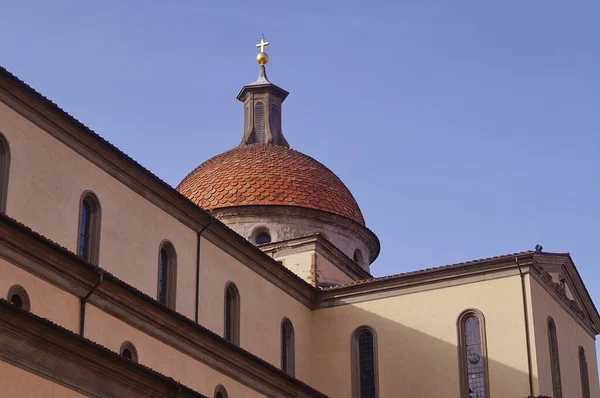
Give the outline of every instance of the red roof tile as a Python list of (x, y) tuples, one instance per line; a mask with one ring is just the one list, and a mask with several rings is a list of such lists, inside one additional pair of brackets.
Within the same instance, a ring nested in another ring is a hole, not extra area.
[(184, 178), (177, 188), (178, 191), (203, 208), (218, 208), (248, 205), (274, 205), (297, 206), (316, 209), (336, 214), (365, 225), (364, 219), (357, 203), (345, 184), (329, 169), (311, 157), (283, 146), (267, 144), (254, 144), (235, 148), (214, 157), (203, 163)]

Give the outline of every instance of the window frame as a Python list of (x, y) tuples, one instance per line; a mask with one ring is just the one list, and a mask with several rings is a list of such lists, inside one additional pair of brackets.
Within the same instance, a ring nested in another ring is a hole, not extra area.
[(553, 398), (563, 398), (562, 389), (562, 384), (560, 364), (560, 359), (556, 324), (550, 315), (547, 320), (548, 338), (548, 342), (550, 358), (550, 365), (553, 394)]
[(477, 309), (471, 308), (462, 312), (457, 319), (458, 351), (459, 368), (460, 390), (461, 398), (469, 397), (468, 370), (466, 355), (466, 321), (471, 317), (476, 317), (479, 322), (479, 326), (481, 350), (484, 372), (484, 378), (485, 398), (490, 397), (489, 371), (488, 362), (487, 344), (486, 333), (485, 317), (481, 311)]
[[(98, 266), (99, 260), (99, 254), (101, 230), (101, 206), (97, 196), (93, 191), (85, 190), (81, 196), (80, 200), (78, 222), (78, 230), (76, 243), (77, 255), (89, 263)], [(89, 213), (88, 234), (86, 242), (87, 248), (87, 253), (80, 253), (80, 242), (82, 233), (81, 228), (83, 211), (83, 207), (86, 202), (89, 205), (90, 209)]]
[[(240, 345), (240, 316), (241, 298), (239, 290), (234, 282), (230, 281), (226, 283), (224, 291), (224, 309), (223, 337), (229, 342), (238, 346)], [(233, 293), (231, 300), (228, 297), (228, 291)], [(228, 317), (229, 321), (231, 331), (228, 331)], [(228, 305), (232, 305), (231, 306), (228, 312)]]
[(20, 298), (21, 302), (20, 308), (26, 311), (31, 311), (31, 305), (29, 296), (27, 292), (21, 285), (15, 284), (10, 287), (7, 294), (7, 301), (12, 304), (12, 297), (16, 295)]
[(286, 317), (284, 317), (281, 322), (280, 331), (280, 343), (281, 369), (290, 376), (294, 377), (295, 373), (295, 334), (293, 325), (290, 319)]
[(4, 134), (0, 131), (0, 213), (6, 213), (6, 206), (8, 194), (8, 188), (10, 173), (11, 153), (9, 144)]
[(129, 341), (124, 341), (121, 346), (119, 350), (119, 354), (124, 357), (128, 359), (130, 359), (123, 355), (125, 350), (129, 351), (131, 355), (131, 361), (137, 363), (139, 359), (137, 350), (133, 343)]
[(214, 396), (216, 398), (219, 393), (222, 394), (222, 398), (228, 398), (228, 394), (226, 388), (221, 384), (219, 384), (215, 387)]
[[(159, 244), (157, 271), (157, 289), (156, 300), (160, 303), (174, 310), (176, 307), (177, 273), (177, 254), (174, 245), (168, 240), (164, 240)], [(160, 300), (161, 286), (161, 276), (162, 256), (163, 250), (166, 254), (167, 261), (165, 265), (166, 269), (165, 276), (166, 274), (165, 290), (166, 290), (164, 303)]]
[(361, 376), (360, 371), (360, 355), (358, 338), (363, 332), (367, 332), (371, 333), (373, 346), (373, 360), (375, 392), (375, 398), (379, 398), (379, 381), (378, 358), (378, 351), (377, 334), (374, 328), (368, 325), (361, 325), (355, 329), (351, 335), (351, 372), (352, 394), (352, 398), (361, 398), (360, 390), (361, 386), (360, 379)]

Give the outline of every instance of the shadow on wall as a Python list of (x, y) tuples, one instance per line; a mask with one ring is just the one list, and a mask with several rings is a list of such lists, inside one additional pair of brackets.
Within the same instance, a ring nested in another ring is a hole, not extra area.
[[(351, 334), (360, 325), (372, 326), (377, 335), (379, 397), (413, 398), (418, 397), (454, 398), (461, 397), (459, 371), (458, 333), (456, 322), (460, 313), (452, 314), (452, 321), (448, 322), (424, 312), (419, 323), (432, 333), (448, 337), (446, 341), (353, 305), (321, 310), (319, 315), (328, 326), (314, 332), (312, 386), (334, 398), (352, 397), (351, 382)], [(527, 357), (524, 332), (521, 325), (499, 324), (504, 318), (496, 314), (496, 319), (486, 318), (489, 384), (491, 397), (524, 398), (530, 396), (529, 377), (527, 370)], [(414, 312), (410, 316), (414, 320), (418, 313)], [(522, 370), (510, 365), (523, 366)], [(537, 378), (532, 382), (537, 385)]]

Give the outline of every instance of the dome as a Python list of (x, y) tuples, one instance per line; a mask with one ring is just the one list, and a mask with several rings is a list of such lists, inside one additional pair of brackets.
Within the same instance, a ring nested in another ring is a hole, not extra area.
[(346, 186), (332, 171), (311, 157), (284, 146), (261, 143), (237, 147), (207, 160), (186, 176), (178, 186), (177, 190), (198, 205), (206, 209), (214, 209), (238, 206), (264, 205), (295, 206), (320, 210), (348, 218), (364, 226), (364, 218), (356, 201)]

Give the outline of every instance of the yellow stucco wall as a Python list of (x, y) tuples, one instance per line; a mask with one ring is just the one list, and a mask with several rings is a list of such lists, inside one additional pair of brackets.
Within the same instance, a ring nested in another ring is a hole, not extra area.
[(80, 199), (84, 190), (91, 190), (98, 196), (102, 211), (99, 265), (154, 298), (157, 294), (158, 252), (160, 243), (165, 239), (171, 240), (176, 250), (178, 263), (176, 310), (193, 319), (194, 303), (196, 248), (196, 233), (124, 185), (59, 141), (5, 105), (0, 102), (0, 130), (7, 138), (11, 152), (11, 158), (7, 207), (7, 214), (72, 251), (76, 251)]
[(600, 392), (596, 354), (595, 341), (560, 305), (535, 279), (531, 278), (530, 285), (533, 313), (535, 352), (536, 357), (537, 393), (552, 396), (553, 394), (547, 322), (550, 315), (553, 319), (556, 326), (563, 395), (565, 398), (582, 396), (578, 349), (580, 345), (584, 347), (586, 353), (591, 394), (592, 398), (600, 398)]
[(240, 346), (276, 366), (280, 368), (280, 343), (281, 321), (285, 317), (291, 320), (295, 331), (296, 377), (308, 383), (310, 371), (309, 353), (310, 349), (310, 335), (312, 316), (311, 310), (248, 268), (203, 237), (201, 244), (200, 302), (199, 323), (222, 336), (224, 328), (224, 304), (225, 286), (228, 281), (233, 281), (239, 290), (240, 296)]
[(227, 390), (230, 397), (263, 397), (263, 395), (227, 377), (210, 367), (165, 344), (117, 319), (90, 305), (86, 317), (86, 337), (118, 353), (123, 342), (127, 340), (134, 344), (138, 354), (138, 362), (174, 379), (199, 392), (208, 396), (212, 396), (217, 385), (222, 384)]
[(1, 383), (0, 396), (5, 397), (32, 398), (46, 397), (59, 398), (72, 398), (85, 397), (84, 395), (22, 369), (11, 365), (0, 360), (0, 367)]
[(485, 315), (491, 396), (500, 397), (525, 397), (528, 393), (528, 379), (525, 334), (522, 307), (520, 276), (512, 276), (503, 278), (391, 297), (315, 311), (313, 319), (312, 378), (314, 387), (333, 397), (351, 397), (350, 336), (359, 325), (368, 325), (376, 329), (378, 345), (380, 397), (420, 397), (455, 398), (459, 396), (458, 343), (457, 318), (465, 309), (476, 308)]
[(4, 259), (0, 257), (0, 294), (3, 298), (8, 299), (7, 295), (11, 286), (16, 285), (22, 286), (26, 291), (30, 299), (31, 312), (41, 317), (49, 319), (58, 324), (74, 332), (79, 332), (79, 299), (63, 290), (56, 287), (28, 272), (16, 266)]

